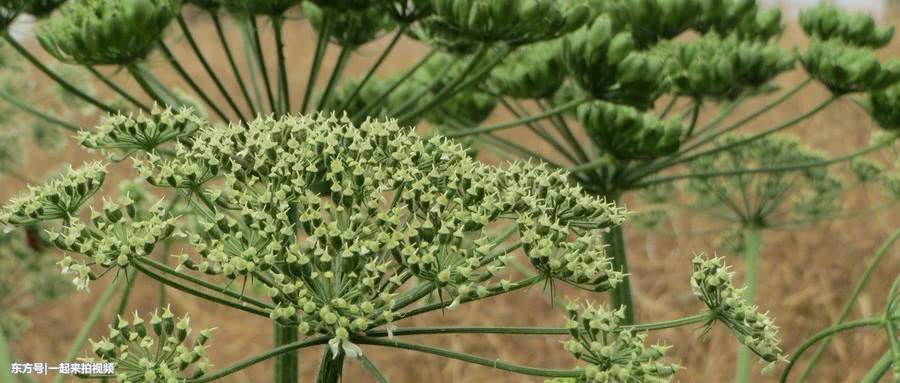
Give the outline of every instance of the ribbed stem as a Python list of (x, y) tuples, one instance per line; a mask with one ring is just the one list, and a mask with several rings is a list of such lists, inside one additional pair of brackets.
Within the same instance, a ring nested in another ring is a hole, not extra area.
[(332, 353), (330, 348), (326, 348), (321, 361), (318, 375), (315, 383), (340, 383), (342, 375), (345, 357), (343, 351), (339, 351), (338, 355), (336, 356)]
[[(613, 227), (608, 231), (603, 234), (605, 243), (608, 245), (607, 252), (611, 257), (613, 268), (627, 275), (628, 273), (628, 266), (626, 256), (626, 247), (622, 225), (618, 225)], [(627, 325), (635, 323), (635, 309), (630, 284), (630, 276), (626, 276), (619, 284), (610, 290), (611, 301), (614, 308), (625, 306), (625, 317), (622, 323)]]
[[(757, 227), (748, 227), (743, 229), (745, 272), (745, 283), (744, 298), (751, 303), (755, 300), (755, 296), (758, 283), (758, 274), (759, 254), (762, 243), (762, 229)], [(752, 353), (746, 346), (739, 346), (736, 369), (735, 383), (748, 383), (750, 380)]]
[[(296, 383), (299, 379), (299, 364), (298, 360), (299, 354), (297, 350), (278, 355), (275, 360), (275, 383)], [(282, 326), (276, 323), (274, 325), (274, 345), (276, 348), (296, 342), (299, 338), (298, 329), (294, 326)]]
[(890, 370), (893, 360), (890, 350), (882, 356), (879, 360), (867, 373), (860, 381), (860, 383), (878, 383), (882, 378)]

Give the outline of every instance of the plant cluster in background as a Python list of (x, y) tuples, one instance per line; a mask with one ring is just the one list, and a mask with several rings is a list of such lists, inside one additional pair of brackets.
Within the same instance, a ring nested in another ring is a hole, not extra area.
[[(110, 159), (70, 168), (10, 200), (0, 212), (0, 223), (10, 227), (1, 249), (30, 248), (12, 266), (35, 265), (33, 274), (45, 277), (50, 245), (58, 249), (57, 264), (83, 290), (102, 277), (113, 279), (85, 326), (87, 334), (115, 292), (122, 293), (108, 336), (92, 342), (95, 357), (121, 365), (116, 379), (130, 382), (213, 381), (273, 358), (275, 382), (299, 380), (298, 349), (323, 345), (317, 382), (339, 382), (346, 360), (359, 360), (378, 383), (389, 381), (365, 355), (378, 347), (412, 350), (526, 375), (589, 382), (654, 382), (675, 379), (680, 368), (666, 346), (646, 345), (647, 331), (697, 324), (728, 327), (740, 345), (735, 381), (749, 382), (753, 355), (774, 369), (787, 358), (783, 380), (805, 349), (846, 329), (879, 326), (887, 333), (891, 348), (866, 377), (878, 380), (899, 357), (894, 290), (881, 317), (843, 323), (846, 314), (788, 358), (772, 318), (754, 304), (764, 232), (790, 224), (803, 224), (842, 214), (841, 194), (853, 184), (880, 183), (893, 203), (900, 199), (900, 176), (872, 156), (893, 149), (900, 132), (900, 60), (880, 60), (874, 51), (891, 41), (894, 28), (878, 26), (871, 17), (824, 5), (802, 11), (798, 22), (811, 40), (807, 48), (788, 50), (778, 42), (784, 27), (779, 9), (762, 7), (753, 0), (206, 0), (0, 1), (4, 33), (1, 99), (7, 102), (0, 138), (0, 171), (34, 184), (22, 174), (22, 121), (37, 120), (32, 136), (43, 148), (58, 142), (48, 125), (75, 132), (79, 144)], [(630, 289), (630, 274), (623, 225), (628, 214), (621, 205), (634, 192), (638, 197), (636, 220), (659, 227), (665, 219), (663, 208), (690, 194), (689, 211), (730, 221), (746, 264), (744, 289), (736, 288), (722, 258), (695, 257), (690, 287), (707, 309), (693, 316), (643, 324)], [(274, 349), (216, 369), (206, 356), (208, 329), (189, 340), (189, 319), (176, 320), (160, 298), (160, 311), (128, 321), (123, 314), (138, 273), (171, 289), (273, 321)], [(610, 304), (586, 303), (565, 308), (565, 328), (469, 327), (405, 327), (405, 319), (544, 284), (553, 299), (555, 282), (597, 293), (608, 292)], [(572, 337), (559, 348), (575, 357), (571, 370), (525, 366), (403, 340), (404, 335), (494, 333)], [(781, 134), (845, 98), (853, 98), (884, 129), (869, 145), (838, 157), (819, 152)], [(774, 110), (815, 81), (830, 92), (826, 100), (788, 120), (749, 133), (740, 129)], [(308, 22), (316, 33), (305, 51), (310, 73), (294, 71), (284, 48), (298, 38), (284, 35), (286, 23)], [(404, 38), (430, 50), (401, 72), (381, 77), (376, 72)], [(225, 61), (209, 61), (186, 16), (209, 17)], [(52, 59), (42, 60), (7, 29), (23, 13), (36, 17), (35, 38)], [(360, 48), (386, 36), (389, 42), (360, 78), (345, 78), (345, 70)], [(64, 97), (46, 104), (33, 101), (24, 68), (48, 75)], [(117, 196), (103, 198), (108, 167), (129, 168), (139, 181), (121, 183)], [(214, 86), (201, 87), (173, 46), (181, 43)], [(514, 128), (527, 131), (552, 150), (542, 151), (497, 133)], [(846, 307), (848, 311), (894, 239), (873, 258)], [(154, 62), (169, 66), (188, 87), (184, 91), (156, 76)], [(480, 150), (514, 160), (499, 168), (478, 162)], [(779, 75), (801, 69), (807, 79), (785, 87)], [(92, 75), (113, 97), (102, 96), (78, 77)], [(107, 69), (124, 71), (141, 94), (115, 80)], [(484, 123), (499, 109), (515, 118), (496, 124)], [(767, 96), (767, 104), (744, 112), (746, 101)], [(323, 59), (332, 47), (340, 52), (332, 68)], [(800, 379), (805, 379), (826, 347), (822, 345)], [(75, 341), (70, 358), (81, 351), (86, 335)], [(240, 33), (241, 45), (229, 41), (230, 27)], [(291, 88), (296, 76), (304, 76), (305, 88)], [(418, 124), (431, 129), (420, 136), (412, 127)], [(276, 43), (268, 53), (264, 37)]]

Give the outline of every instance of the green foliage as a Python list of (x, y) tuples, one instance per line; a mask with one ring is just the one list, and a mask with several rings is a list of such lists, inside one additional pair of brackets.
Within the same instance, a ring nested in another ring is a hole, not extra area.
[(900, 85), (895, 84), (886, 88), (869, 92), (865, 105), (867, 106), (872, 117), (883, 129), (890, 131), (895, 131), (900, 129)]
[(257, 15), (278, 16), (284, 14), (287, 10), (296, 5), (300, 4), (301, 0), (216, 0), (224, 6), (228, 11), (239, 14), (246, 15)]
[(524, 99), (539, 99), (552, 97), (562, 85), (566, 77), (565, 67), (561, 59), (562, 42), (558, 39), (550, 41), (533, 44), (518, 49), (514, 52), (500, 65), (492, 71), (490, 81), (500, 94), (513, 98)]
[(27, 193), (13, 198), (0, 212), (0, 223), (20, 225), (36, 222), (72, 218), (80, 207), (101, 187), (106, 175), (105, 166), (98, 162), (87, 163), (81, 168), (75, 169), (70, 166), (59, 175), (42, 185), (33, 188)]
[(23, 12), (39, 17), (45, 17), (51, 14), (55, 10), (65, 3), (68, 0), (25, 0), (24, 5)]
[(864, 47), (880, 48), (888, 44), (892, 39), (894, 32), (894, 27), (878, 27), (872, 17), (866, 14), (858, 13), (848, 13), (832, 5), (822, 3), (816, 7), (806, 9), (801, 12), (799, 18), (800, 25), (809, 36), (821, 40), (839, 39), (847, 44)]
[(332, 41), (341, 46), (355, 48), (378, 38), (381, 34), (394, 28), (397, 24), (382, 7), (369, 7), (359, 10), (344, 10), (327, 7), (320, 8), (310, 3), (303, 3), (303, 9), (305, 15), (316, 30), (321, 33), (324, 19), (328, 19), (328, 33)]
[(45, 50), (61, 61), (89, 65), (126, 65), (145, 58), (155, 46), (162, 33), (180, 10), (180, 0), (126, 0), (114, 2), (98, 0), (72, 1), (61, 8), (61, 15), (51, 18), (39, 27), (37, 36), (39, 41)]
[(506, 42), (514, 44), (526, 44), (555, 38), (577, 29), (587, 21), (590, 15), (588, 7), (574, 2), (570, 6), (567, 2), (552, 0), (432, 0), (434, 12), (433, 20), (435, 28), (450, 31), (455, 35), (468, 39), (484, 42)]

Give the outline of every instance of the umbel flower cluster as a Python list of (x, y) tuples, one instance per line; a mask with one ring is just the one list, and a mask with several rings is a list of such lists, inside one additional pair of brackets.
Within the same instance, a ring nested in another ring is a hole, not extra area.
[(720, 257), (710, 258), (699, 255), (693, 259), (694, 270), (691, 281), (691, 285), (695, 295), (709, 307), (715, 315), (714, 320), (724, 323), (735, 335), (738, 340), (764, 361), (772, 363), (783, 357), (778, 334), (778, 329), (767, 315), (759, 312), (757, 307), (746, 301), (742, 294), (742, 289), (735, 288), (732, 281), (733, 274), (724, 263), (724, 259)]
[(565, 348), (578, 359), (589, 363), (583, 370), (583, 376), (575, 381), (583, 383), (668, 382), (680, 367), (675, 364), (667, 363), (661, 360), (669, 347), (657, 345), (645, 346), (646, 333), (636, 333), (620, 323), (624, 320), (624, 308), (611, 310), (603, 306), (593, 307), (589, 304), (584, 307), (571, 304), (566, 309), (568, 317), (567, 326), (573, 339), (565, 342)]
[(141, 318), (136, 311), (131, 322), (120, 316), (109, 326), (108, 335), (97, 341), (91, 340), (92, 351), (100, 361), (115, 363), (115, 379), (120, 382), (155, 382), (168, 383), (183, 382), (189, 378), (197, 378), (203, 376), (211, 366), (207, 353), (207, 343), (213, 329), (203, 329), (192, 340), (188, 339), (192, 331), (189, 317), (176, 318), (167, 306), (161, 313), (157, 310), (150, 315), (149, 321)]

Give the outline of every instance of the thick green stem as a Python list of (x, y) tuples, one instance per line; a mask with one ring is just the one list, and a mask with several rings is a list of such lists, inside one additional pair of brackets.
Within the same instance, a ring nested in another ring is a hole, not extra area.
[(63, 87), (63, 89), (106, 112), (111, 113), (117, 112), (116, 109), (108, 105), (85, 93), (48, 68), (44, 63), (33, 55), (26, 49), (7, 32), (2, 36), (10, 45), (33, 65), (42, 72)]
[(548, 369), (523, 366), (501, 361), (498, 359), (490, 359), (468, 354), (425, 345), (381, 338), (365, 337), (353, 337), (352, 342), (359, 344), (381, 346), (415, 351), (432, 354), (451, 359), (461, 360), (469, 363), (481, 365), (497, 369), (530, 376), (553, 377), (578, 377), (582, 375), (582, 371), (578, 370)]
[(197, 58), (209, 76), (213, 81), (216, 87), (224, 97), (226, 101), (237, 116), (239, 118), (246, 121), (246, 119), (241, 111), (219, 78), (215, 71), (211, 66), (195, 40), (190, 30), (188, 25), (182, 16), (178, 15), (177, 21), (184, 35)]
[[(869, 262), (859, 280), (851, 293), (849, 298), (839, 313), (833, 325), (840, 325), (846, 319), (861, 293), (867, 285), (873, 273), (878, 267), (885, 256), (900, 237), (900, 229), (897, 229), (892, 235), (877, 251)], [(802, 383), (808, 378), (826, 350), (832, 339), (831, 337), (827, 337), (821, 343), (812, 356), (809, 363), (798, 379), (796, 383)]]
[(300, 110), (302, 114), (307, 111), (319, 73), (323, 59), (328, 48), (328, 40), (330, 29), (330, 22), (329, 13), (325, 12), (319, 31), (317, 42), (309, 74), (307, 78), (307, 84)]
[(169, 103), (165, 98), (158, 93), (149, 82), (146, 77), (143, 69), (137, 64), (131, 64), (125, 67), (146, 94), (152, 98), (156, 103), (163, 107), (167, 106)]
[(326, 348), (321, 361), (317, 378), (315, 383), (340, 383), (343, 371), (345, 355), (341, 349), (335, 357), (330, 348)]
[(358, 122), (365, 117), (375, 108), (382, 105), (393, 92), (401, 85), (410, 78), (433, 57), (440, 51), (436, 48), (434, 48), (412, 67), (408, 70), (386, 90), (380, 94), (362, 110), (354, 115), (353, 118), (354, 122)]
[[(743, 229), (744, 245), (745, 277), (745, 283), (744, 298), (749, 302), (754, 302), (758, 281), (758, 276), (759, 254), (762, 243), (762, 229), (758, 227), (752, 226)], [(740, 345), (738, 352), (735, 383), (748, 383), (750, 379), (751, 362), (753, 354), (746, 346)]]
[(200, 383), (211, 382), (247, 368), (255, 364), (283, 354), (293, 352), (297, 350), (313, 346), (320, 345), (327, 343), (329, 338), (321, 336), (319, 337), (311, 338), (278, 347), (262, 354), (258, 355), (252, 357), (236, 363), (226, 368), (211, 374), (195, 379), (190, 379), (186, 382), (193, 383)]
[(211, 9), (209, 12), (215, 26), (217, 35), (220, 42), (225, 53), (233, 74), (236, 80), (250, 110), (252, 119), (257, 116), (256, 107), (248, 91), (245, 83), (239, 71), (229, 44), (224, 32), (221, 22), (217, 12)]
[[(298, 351), (292, 351), (276, 356), (275, 363), (274, 383), (296, 383), (299, 378), (299, 366), (298, 359), (299, 355)], [(276, 323), (274, 325), (274, 345), (276, 348), (297, 342), (299, 338), (299, 334), (296, 326), (282, 326)]]
[(360, 355), (359, 359), (363, 366), (372, 376), (376, 383), (389, 383), (388, 379), (384, 376), (378, 368), (364, 355)]
[(410, 111), (398, 111), (403, 113), (398, 119), (398, 121), (405, 122), (414, 119), (415, 117), (423, 115), (435, 107), (446, 101), (460, 86), (464, 85), (466, 79), (477, 67), (485, 57), (489, 50), (488, 46), (482, 44), (472, 56), (468, 63), (459, 76), (450, 81), (423, 105)]
[(331, 95), (341, 78), (351, 55), (353, 51), (353, 47), (343, 47), (340, 52), (339, 56), (330, 76), (329, 80), (317, 105), (317, 110), (323, 110), (329, 103)]
[(243, 50), (249, 76), (253, 91), (255, 103), (258, 107), (259, 113), (265, 114), (265, 103), (262, 98), (259, 85), (258, 72), (255, 62), (254, 53), (256, 50), (253, 40), (249, 21), (250, 17), (243, 17), (238, 20), (241, 32), (243, 45)]
[(120, 299), (117, 305), (116, 312), (117, 315), (122, 316), (125, 314), (125, 310), (127, 307), (133, 287), (138, 276), (137, 272), (134, 270), (130, 276), (126, 274), (127, 281), (125, 287), (125, 288), (122, 292)]
[[(78, 334), (75, 340), (71, 345), (63, 361), (66, 362), (74, 362), (77, 355), (81, 350), (95, 325), (99, 320), (104, 310), (111, 300), (120, 284), (121, 279), (117, 278), (110, 283), (110, 284), (102, 294), (95, 305)], [(53, 379), (53, 383), (61, 383), (66, 375), (59, 374)]]
[(610, 294), (612, 306), (617, 308), (623, 306), (625, 307), (625, 317), (622, 324), (635, 324), (635, 309), (630, 284), (631, 277), (628, 274), (628, 266), (626, 256), (626, 247), (622, 225), (612, 227), (609, 231), (604, 233), (604, 241), (608, 246), (607, 251), (611, 256), (613, 268), (627, 275), (619, 284), (610, 290)]
[[(779, 382), (786, 383), (789, 375), (793, 368), (804, 352), (820, 341), (829, 338), (838, 333), (854, 329), (877, 326), (881, 326), (885, 323), (883, 318), (867, 319), (844, 323), (839, 325), (833, 326), (821, 331), (804, 341), (790, 357), (787, 364), (780, 377)], [(892, 321), (898, 318), (891, 318)]]

